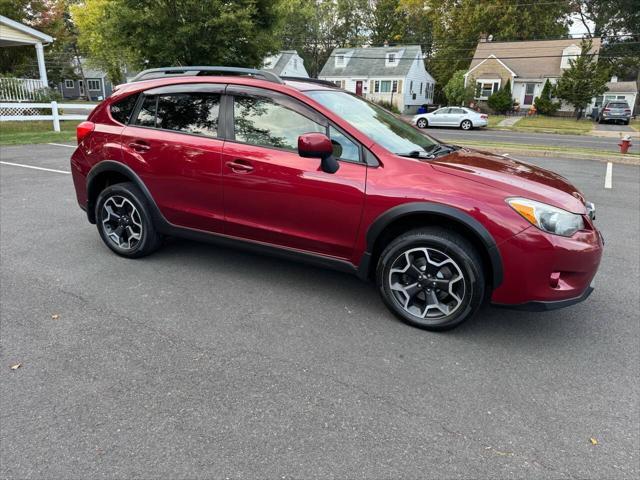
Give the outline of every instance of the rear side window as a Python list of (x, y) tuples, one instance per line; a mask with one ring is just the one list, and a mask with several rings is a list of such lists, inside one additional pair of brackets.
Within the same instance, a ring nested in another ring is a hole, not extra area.
[(153, 96), (145, 96), (144, 100), (139, 112), (135, 123), (139, 126), (148, 127), (155, 127), (157, 101), (157, 97)]
[(162, 95), (158, 97), (156, 127), (164, 129), (194, 134), (217, 137), (220, 100), (220, 94), (198, 93)]
[(138, 95), (134, 94), (135, 95), (130, 95), (123, 99), (119, 101), (112, 104), (110, 108), (111, 116), (117, 121), (123, 124), (127, 124), (128, 123), (134, 107), (137, 101)]

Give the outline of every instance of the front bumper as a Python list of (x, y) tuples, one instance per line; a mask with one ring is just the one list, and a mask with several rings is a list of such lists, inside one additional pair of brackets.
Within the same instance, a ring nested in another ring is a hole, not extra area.
[(498, 246), (503, 262), (504, 278), (502, 284), (493, 292), (492, 301), (496, 305), (519, 309), (540, 311), (560, 308), (575, 304), (586, 299), (592, 291), (592, 282), (600, 263), (604, 245), (602, 236), (589, 220), (587, 229), (578, 232), (569, 238), (546, 233), (533, 226), (516, 235)]

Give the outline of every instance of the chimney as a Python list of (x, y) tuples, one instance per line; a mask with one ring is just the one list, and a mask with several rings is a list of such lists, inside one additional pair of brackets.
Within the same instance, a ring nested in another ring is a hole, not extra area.
[(617, 83), (618, 81), (618, 77), (614, 75), (614, 76), (611, 77), (611, 83)]

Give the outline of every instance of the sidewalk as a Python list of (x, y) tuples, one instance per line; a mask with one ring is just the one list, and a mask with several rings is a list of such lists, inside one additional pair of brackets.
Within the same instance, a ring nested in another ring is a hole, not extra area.
[(513, 116), (506, 118), (499, 123), (498, 123), (497, 127), (510, 127), (514, 125), (518, 122), (524, 117), (522, 116)]

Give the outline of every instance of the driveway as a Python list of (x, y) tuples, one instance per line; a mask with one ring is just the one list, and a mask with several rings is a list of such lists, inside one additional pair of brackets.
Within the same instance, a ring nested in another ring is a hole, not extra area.
[(8, 478), (430, 478), (637, 478), (640, 473), (639, 286), (640, 168), (613, 165), (610, 188), (605, 188), (606, 165), (598, 162), (539, 159), (530, 161), (555, 169), (576, 183), (598, 207), (598, 223), (608, 243), (593, 295), (583, 304), (544, 314), (525, 313), (487, 307), (476, 318), (448, 334), (429, 333), (403, 325), (385, 309), (373, 286), (352, 276), (234, 250), (174, 239), (153, 256), (138, 260), (119, 259), (106, 248), (77, 205), (68, 170), (71, 148), (53, 145), (3, 147), (0, 168), (0, 258), (3, 270), (0, 291), (0, 478)]
[(608, 123), (605, 124), (595, 123), (595, 131), (614, 132), (625, 132), (638, 133), (634, 129), (627, 125)]

